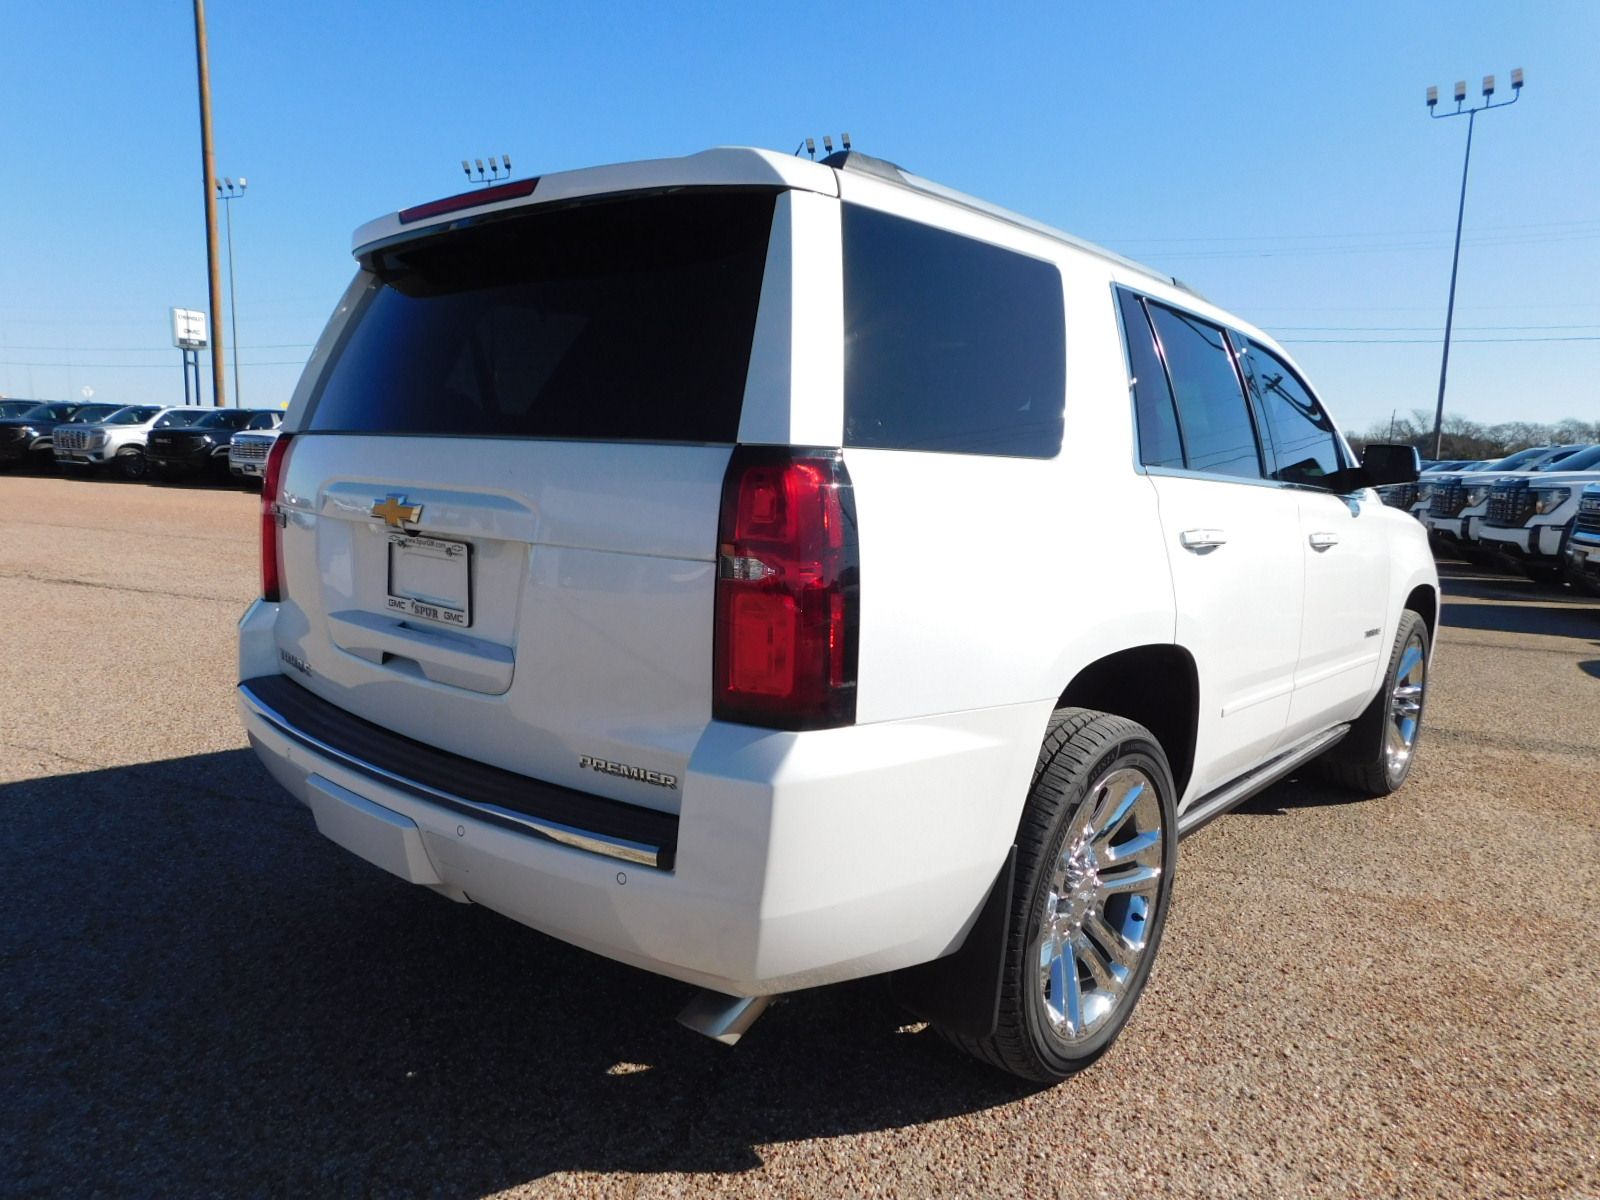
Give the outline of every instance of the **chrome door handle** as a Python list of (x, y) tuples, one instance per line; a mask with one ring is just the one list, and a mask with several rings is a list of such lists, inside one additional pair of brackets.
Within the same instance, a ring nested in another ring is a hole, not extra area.
[(1314, 550), (1324, 551), (1339, 543), (1339, 538), (1336, 533), (1328, 532), (1314, 532), (1309, 535), (1309, 543)]
[(1227, 537), (1224, 531), (1216, 529), (1191, 529), (1180, 532), (1180, 542), (1184, 548), (1197, 552), (1212, 549), (1226, 544)]

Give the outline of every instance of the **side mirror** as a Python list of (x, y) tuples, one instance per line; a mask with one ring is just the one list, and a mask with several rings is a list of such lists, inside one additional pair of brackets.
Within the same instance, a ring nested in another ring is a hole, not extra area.
[(1380, 486), (1390, 484), (1410, 483), (1418, 481), (1421, 463), (1419, 452), (1410, 444), (1369, 444), (1362, 453), (1362, 468), (1368, 486)]

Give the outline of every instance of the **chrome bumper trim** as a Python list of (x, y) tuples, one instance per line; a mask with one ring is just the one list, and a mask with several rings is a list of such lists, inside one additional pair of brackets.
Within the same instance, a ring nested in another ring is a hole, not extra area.
[(635, 864), (662, 869), (662, 848), (599, 834), (452, 794), (394, 773), (333, 746), (296, 727), (242, 682), (237, 688), (250, 710), (280, 733), (308, 749), (379, 782), (468, 815), (480, 816), (500, 826), (510, 825), (523, 832), (573, 848)]

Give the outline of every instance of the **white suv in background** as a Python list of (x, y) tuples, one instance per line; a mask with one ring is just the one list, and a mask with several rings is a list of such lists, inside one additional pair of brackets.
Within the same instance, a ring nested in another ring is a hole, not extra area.
[(147, 474), (146, 441), (151, 430), (185, 426), (214, 410), (205, 406), (127, 406), (94, 424), (61, 427), (53, 439), (53, 453), (57, 465), (95, 467), (113, 466), (124, 479), (141, 479)]
[(699, 1031), (733, 1041), (773, 994), (891, 971), (901, 1001), (979, 1057), (1028, 1078), (1054, 1080), (1095, 1060), (1122, 1028), (1149, 974), (1169, 908), (1177, 838), (1311, 760), (1367, 796), (1400, 787), (1414, 760), (1440, 592), (1422, 529), (1368, 486), (1416, 478), (1410, 447), (1371, 447), (1359, 465), (1298, 368), (1271, 338), (1165, 276), (857, 153), (815, 163), (755, 150), (725, 149), (519, 181), (401, 211), (357, 231), (358, 271), (309, 362), (267, 466), (263, 490), (262, 595), (241, 619), (238, 704), (254, 750), (333, 841), (401, 877), (599, 953), (706, 988), (682, 1017)]

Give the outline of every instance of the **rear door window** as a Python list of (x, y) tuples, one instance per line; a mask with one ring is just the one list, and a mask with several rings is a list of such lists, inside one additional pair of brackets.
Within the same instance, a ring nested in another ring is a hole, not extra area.
[(1128, 356), (1131, 385), (1134, 395), (1140, 462), (1147, 466), (1183, 468), (1185, 464), (1182, 440), (1172, 393), (1143, 302), (1136, 294), (1119, 289), (1117, 293)]
[(605, 200), (525, 213), (377, 252), (366, 264), (375, 277), (314, 393), (305, 427), (312, 431), (727, 443), (736, 439), (775, 201), (775, 192), (693, 190), (670, 195)]
[(1219, 326), (1165, 305), (1149, 302), (1147, 307), (1161, 347), (1176, 402), (1183, 435), (1188, 470), (1248, 478), (1261, 478), (1262, 470), (1253, 422), (1225, 334)]
[(980, 241), (848, 203), (842, 209), (845, 321), (845, 443), (852, 446), (1044, 458), (1059, 454), (1063, 431), (1065, 351), (1062, 281), (1056, 265)]

